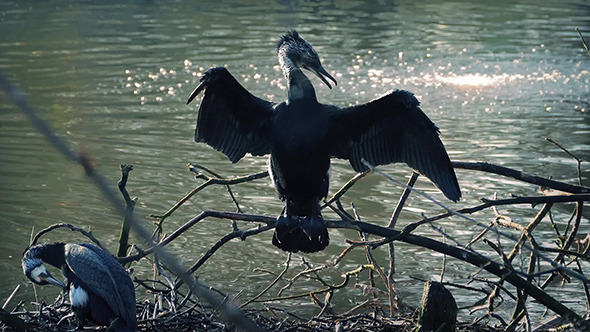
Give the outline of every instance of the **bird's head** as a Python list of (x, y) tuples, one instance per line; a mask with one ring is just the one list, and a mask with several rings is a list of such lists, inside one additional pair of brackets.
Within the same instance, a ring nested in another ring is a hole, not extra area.
[(322, 66), (318, 55), (310, 43), (309, 43), (300, 36), (297, 31), (294, 30), (282, 35), (277, 44), (277, 52), (280, 58), (285, 58), (291, 61), (296, 66), (310, 71), (317, 75), (329, 88), (332, 88), (327, 79), (329, 79), (337, 85), (336, 79), (329, 74)]
[(22, 262), (23, 273), (24, 272), (28, 279), (37, 284), (41, 285), (52, 284), (57, 286), (63, 289), (65, 287), (64, 283), (54, 277), (46, 268), (43, 261), (42, 257), (44, 253), (45, 245), (38, 245), (30, 248), (26, 251), (23, 257)]

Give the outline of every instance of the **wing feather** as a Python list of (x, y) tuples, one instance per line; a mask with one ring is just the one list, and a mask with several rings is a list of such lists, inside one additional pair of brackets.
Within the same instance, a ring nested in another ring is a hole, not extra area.
[(189, 97), (187, 104), (191, 102), (200, 92), (204, 90), (204, 97), (200, 104), (194, 141), (206, 143), (215, 149), (222, 152), (234, 163), (241, 159), (247, 153), (258, 156), (270, 153), (270, 145), (266, 133), (274, 115), (274, 103), (256, 97), (247, 91), (229, 72), (225, 67), (215, 67), (205, 72), (198, 85)]
[(457, 201), (461, 195), (458, 182), (455, 173), (443, 144), (439, 137), (439, 130), (420, 108), (419, 103), (412, 93), (402, 90), (396, 90), (386, 95), (368, 103), (341, 109), (336, 108), (330, 109), (330, 150), (331, 156), (349, 160), (353, 168), (358, 172), (368, 169), (362, 162), (362, 158), (375, 166), (399, 162), (403, 162), (430, 179), (450, 200)]
[(104, 299), (114, 312), (124, 320), (128, 327), (136, 327), (137, 323), (135, 305), (135, 293), (133, 284), (126, 270), (111, 256), (99, 248), (90, 244), (65, 244), (65, 250), (66, 264), (71, 271), (79, 278), (83, 285), (97, 295)]

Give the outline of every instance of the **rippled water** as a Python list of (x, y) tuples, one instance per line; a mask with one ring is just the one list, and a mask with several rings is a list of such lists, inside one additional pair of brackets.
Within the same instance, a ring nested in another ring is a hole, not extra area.
[[(277, 65), (274, 44), (280, 34), (294, 27), (312, 43), (339, 84), (333, 91), (312, 77), (320, 101), (343, 106), (365, 102), (394, 88), (411, 90), (418, 96), (426, 113), (441, 128), (442, 138), (453, 160), (485, 161), (572, 183), (577, 181), (576, 162), (544, 138), (550, 137), (584, 160), (590, 160), (590, 57), (585, 53), (575, 28), (579, 27), (590, 40), (590, 6), (583, 0), (541, 5), (536, 1), (488, 2), (448, 1), (444, 3), (382, 2), (267, 1), (254, 4), (224, 1), (107, 3), (54, 1), (50, 2), (2, 1), (0, 5), (0, 66), (29, 96), (31, 102), (75, 148), (90, 155), (101, 172), (115, 185), (121, 162), (135, 165), (128, 187), (131, 195), (139, 197), (138, 214), (161, 213), (198, 184), (186, 169), (186, 162), (200, 162), (225, 176), (249, 174), (265, 169), (266, 159), (249, 157), (234, 165), (209, 147), (192, 142), (197, 106), (184, 104), (203, 71), (214, 65), (225, 65), (251, 93), (277, 102), (286, 98), (285, 83)], [(32, 292), (20, 270), (20, 257), (32, 232), (61, 221), (90, 228), (109, 247), (115, 249), (120, 219), (86, 179), (82, 171), (52, 149), (2, 93), (0, 113), (0, 203), (0, 298), (6, 298), (18, 282), (27, 285), (19, 298), (32, 300)], [(227, 244), (201, 269), (202, 279), (228, 293), (254, 295), (271, 281), (269, 275), (252, 271), (256, 266), (280, 272), (286, 255), (270, 245), (271, 233)], [(354, 202), (365, 220), (385, 224), (402, 189), (373, 174), (352, 189), (343, 202)], [(441, 256), (402, 243), (397, 246), (397, 275), (406, 301), (416, 305), (423, 288), (409, 277), (434, 278), (440, 273)], [(487, 174), (458, 170), (464, 200), (452, 207), (470, 206), (493, 194), (534, 195), (536, 187)], [(231, 228), (228, 222), (210, 219), (175, 241), (171, 248), (190, 265)], [(282, 208), (267, 178), (234, 188), (246, 212), (277, 216)], [(234, 210), (224, 188), (209, 188), (168, 219), (164, 229), (169, 232), (205, 209)], [(332, 245), (324, 252), (304, 257), (314, 265), (330, 261), (345, 247), (345, 238), (358, 238), (354, 232), (332, 230)], [(418, 219), (421, 213), (435, 214), (439, 209), (415, 195), (402, 215), (401, 226)], [(479, 228), (455, 219), (439, 223), (458, 240), (469, 239)], [(339, 274), (365, 261), (363, 252), (352, 252), (338, 269), (327, 273), (331, 282), (340, 283)], [(334, 161), (332, 192), (354, 174), (346, 161)], [(344, 309), (365, 298), (354, 289), (339, 293), (335, 304)], [(536, 212), (527, 207), (502, 209), (520, 223), (527, 223)], [(570, 305), (584, 310), (582, 288), (574, 285), (560, 292), (574, 300)], [(471, 274), (473, 269), (450, 261), (448, 277)], [(82, 241), (78, 234), (62, 231), (49, 236), (47, 240)], [(387, 166), (385, 170), (402, 181), (410, 174), (405, 166)], [(428, 181), (419, 180), (418, 187), (447, 203)], [(566, 222), (571, 208), (565, 205), (555, 217), (559, 224)], [(539, 230), (548, 236), (540, 242), (552, 242), (553, 234), (548, 224)], [(489, 211), (474, 216), (485, 225), (493, 215)], [(457, 290), (459, 305), (473, 301)], [(587, 186), (590, 174), (587, 164), (581, 178)], [(581, 232), (589, 232), (587, 211)], [(417, 233), (433, 235), (427, 227)]]

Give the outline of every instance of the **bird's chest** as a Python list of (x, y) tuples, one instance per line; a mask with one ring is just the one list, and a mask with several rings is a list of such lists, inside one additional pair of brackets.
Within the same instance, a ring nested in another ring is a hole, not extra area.
[(293, 157), (304, 158), (322, 151), (326, 150), (328, 126), (329, 124), (327, 114), (316, 109), (308, 109), (302, 108), (297, 110), (292, 110), (280, 113), (275, 119), (273, 123), (272, 137), (272, 150), (280, 154)]

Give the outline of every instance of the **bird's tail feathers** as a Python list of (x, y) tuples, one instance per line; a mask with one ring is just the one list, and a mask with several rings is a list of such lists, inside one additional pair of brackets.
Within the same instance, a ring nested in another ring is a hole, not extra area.
[(323, 250), (329, 245), (329, 235), (327, 229), (324, 224), (322, 216), (300, 218), (295, 216), (281, 216), (277, 219), (275, 231), (272, 242), (276, 246), (282, 250), (295, 253), (300, 251), (307, 253), (311, 253)]

